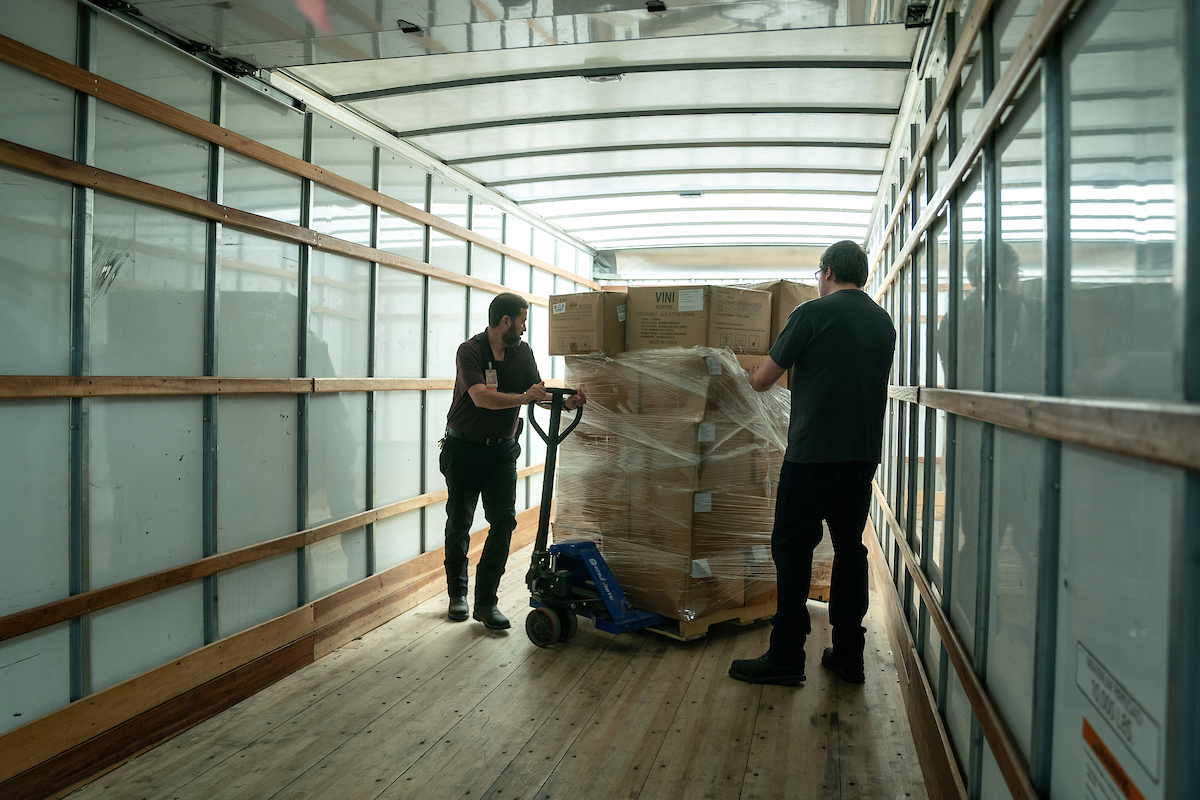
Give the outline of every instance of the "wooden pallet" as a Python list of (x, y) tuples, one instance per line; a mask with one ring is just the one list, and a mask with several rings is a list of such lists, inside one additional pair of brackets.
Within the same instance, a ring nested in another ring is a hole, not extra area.
[(776, 610), (776, 601), (771, 601), (749, 606), (728, 609), (687, 621), (670, 620), (659, 625), (648, 628), (648, 630), (678, 641), (690, 641), (702, 638), (707, 635), (709, 629), (712, 625), (725, 622), (733, 622), (745, 626), (772, 617)]
[[(728, 609), (688, 621), (669, 620), (648, 630), (679, 641), (690, 641), (704, 637), (712, 625), (724, 622), (735, 622), (740, 625), (745, 626), (772, 617), (776, 610), (777, 591), (773, 589), (761, 595), (759, 601), (747, 606)], [(829, 602), (829, 586), (813, 584), (808, 598), (822, 602)]]

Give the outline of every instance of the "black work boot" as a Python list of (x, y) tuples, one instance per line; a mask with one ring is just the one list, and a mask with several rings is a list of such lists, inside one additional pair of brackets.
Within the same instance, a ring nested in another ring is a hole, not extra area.
[(761, 656), (756, 659), (738, 660), (733, 661), (728, 674), (735, 679), (750, 683), (790, 686), (798, 686), (805, 681), (804, 667), (779, 661), (768, 653)]
[(510, 621), (501, 613), (496, 605), (482, 605), (476, 604), (473, 613), (474, 619), (480, 621), (490, 630), (501, 630), (510, 628)]
[(851, 662), (840, 659), (835, 653), (834, 648), (828, 647), (824, 649), (821, 661), (822, 666), (834, 673), (842, 680), (848, 683), (859, 684), (865, 683), (865, 673), (863, 661)]
[(447, 615), (449, 620), (454, 621), (464, 621), (468, 619), (469, 614), (467, 601), (464, 595), (459, 597), (451, 597)]

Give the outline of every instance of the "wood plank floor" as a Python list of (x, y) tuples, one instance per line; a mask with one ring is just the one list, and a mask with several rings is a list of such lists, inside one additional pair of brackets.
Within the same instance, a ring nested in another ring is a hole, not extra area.
[(158, 800), (425, 798), (564, 799), (751, 798), (901, 800), (926, 796), (873, 586), (866, 686), (845, 685), (819, 667), (819, 655), (830, 639), (825, 605), (810, 602), (815, 630), (808, 643), (808, 680), (802, 688), (751, 686), (726, 676), (731, 659), (759, 656), (766, 648), (769, 625), (719, 624), (705, 639), (684, 644), (645, 632), (613, 637), (584, 622), (572, 642), (539, 650), (522, 631), (528, 598), (523, 582), (529, 548), (513, 555), (501, 589), (501, 608), (515, 623), (510, 633), (490, 633), (476, 622), (446, 622), (444, 597), (429, 601), (215, 717), (154, 748), (69, 795), (72, 799), (131, 798)]

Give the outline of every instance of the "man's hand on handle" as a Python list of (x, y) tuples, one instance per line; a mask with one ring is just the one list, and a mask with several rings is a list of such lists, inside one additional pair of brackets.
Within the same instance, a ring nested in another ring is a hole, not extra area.
[(524, 403), (535, 402), (540, 402), (544, 401), (547, 395), (544, 382), (540, 382), (533, 385), (524, 393), (525, 398)]

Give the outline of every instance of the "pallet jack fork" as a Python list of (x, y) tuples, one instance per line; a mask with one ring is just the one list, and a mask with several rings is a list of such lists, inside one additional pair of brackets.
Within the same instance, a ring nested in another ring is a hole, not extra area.
[(583, 409), (577, 409), (575, 418), (565, 430), (559, 431), (566, 396), (575, 394), (575, 389), (548, 388), (551, 399), (548, 430), (542, 430), (534, 415), (535, 403), (529, 404), (528, 417), (533, 428), (547, 445), (538, 531), (526, 580), (531, 595), (530, 604), (532, 608), (526, 619), (526, 632), (531, 641), (541, 647), (569, 639), (577, 632), (579, 615), (591, 618), (597, 628), (615, 634), (637, 630), (664, 622), (667, 618), (654, 613), (633, 608), (610, 571), (595, 543), (588, 541), (565, 542), (548, 546), (550, 514), (558, 446), (581, 421)]

